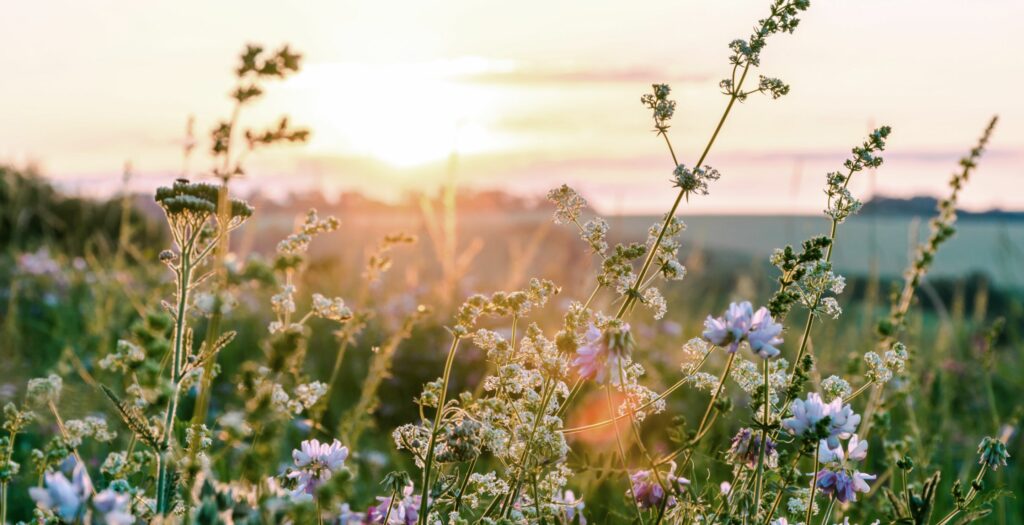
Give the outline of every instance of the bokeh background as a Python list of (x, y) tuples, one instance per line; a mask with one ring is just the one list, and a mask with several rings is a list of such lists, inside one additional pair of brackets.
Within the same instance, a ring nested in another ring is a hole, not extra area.
[[(171, 4), (55, 1), (9, 5), (0, 26), (0, 290), (0, 400), (16, 396), (25, 379), (54, 371), (70, 376), (67, 413), (80, 416), (108, 408), (90, 384), (93, 357), (106, 354), (145, 312), (171, 293), (171, 281), (155, 256), (169, 241), (151, 191), (177, 177), (209, 179), (208, 131), (230, 111), (235, 59), (245, 43), (288, 44), (303, 54), (302, 72), (268, 86), (267, 95), (242, 116), (242, 126), (289, 115), (294, 124), (311, 128), (310, 142), (254, 153), (231, 190), (257, 207), (256, 217), (232, 238), (235, 261), (268, 254), (308, 208), (340, 217), (343, 227), (316, 243), (299, 289), (356, 298), (380, 312), (346, 356), (342, 386), (328, 403), (333, 414), (351, 408), (374, 351), (420, 303), (434, 312), (400, 347), (361, 448), (367, 477), (405, 460), (390, 447), (386, 430), (416, 418), (412, 397), (439, 372), (451, 310), (469, 293), (519, 288), (532, 276), (562, 284), (564, 300), (587, 297), (598, 264), (570, 228), (553, 225), (544, 192), (565, 182), (578, 189), (611, 225), (612, 241), (639, 241), (672, 203), (671, 160), (638, 98), (655, 82), (668, 82), (679, 105), (670, 134), (682, 162), (693, 162), (726, 103), (716, 84), (729, 71), (727, 42), (746, 35), (765, 9), (762, 1), (551, 2), (527, 0), (505, 5), (467, 0), (407, 2), (208, 2), (185, 0)], [(664, 289), (671, 308), (665, 321), (635, 323), (652, 388), (663, 388), (677, 379), (681, 344), (699, 333), (702, 319), (740, 298), (763, 302), (775, 287), (770, 250), (826, 232), (824, 180), (873, 127), (893, 126), (883, 167), (857, 176), (850, 188), (868, 204), (840, 230), (834, 263), (848, 279), (840, 321), (823, 323), (813, 342), (824, 370), (843, 372), (870, 346), (878, 319), (947, 187), (948, 178), (993, 113), (1002, 119), (974, 177), (962, 193), (958, 235), (943, 247), (911, 313), (908, 337), (919, 394), (906, 424), (929, 467), (949, 472), (942, 489), (971, 470), (979, 435), (1011, 431), (1010, 454), (1024, 457), (1018, 426), (1024, 369), (1024, 194), (1017, 190), (1024, 171), (1024, 103), (1015, 89), (1024, 79), (1017, 46), (1024, 4), (1016, 0), (925, 1), (816, 1), (793, 36), (773, 40), (764, 54), (762, 72), (793, 84), (791, 94), (775, 102), (754, 96), (735, 110), (707, 162), (723, 172), (708, 196), (689, 200), (679, 212), (689, 227), (682, 240), (688, 279)], [(213, 412), (228, 410), (239, 363), (257, 354), (269, 319), (269, 287), (247, 286), (226, 325), (241, 335), (223, 354)], [(419, 243), (400, 249), (384, 283), (368, 292), (362, 289), (362, 267), (382, 236), (401, 229), (418, 235)], [(329, 329), (321, 326), (311, 342), (307, 367), (313, 378), (333, 366), (338, 346)], [(460, 355), (456, 387), (474, 388), (484, 368), (482, 355), (469, 349)], [(699, 418), (704, 400), (698, 392), (671, 397), (671, 411)], [(615, 441), (607, 433), (574, 438), (580, 450), (601, 453)], [(1012, 499), (997, 508), (999, 523), (1021, 523), (1024, 515)], [(995, 483), (1024, 487), (1019, 468), (1001, 470)], [(599, 400), (583, 404), (573, 421), (602, 417)], [(1003, 328), (993, 346), (982, 337), (1001, 319)], [(25, 516), (32, 503), (21, 497), (13, 515)], [(661, 430), (673, 422), (655, 417), (647, 428)], [(355, 491), (353, 503), (372, 501), (373, 493)], [(608, 510), (599, 499), (590, 508), (598, 517)], [(557, 314), (541, 323), (554, 328)]]

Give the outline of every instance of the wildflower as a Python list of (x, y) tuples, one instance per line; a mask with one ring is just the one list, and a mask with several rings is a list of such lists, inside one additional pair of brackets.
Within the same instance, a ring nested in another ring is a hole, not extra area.
[[(395, 501), (393, 507), (391, 496), (377, 496), (379, 504), (370, 508), (367, 514), (370, 523), (389, 525), (413, 525), (417, 523), (419, 514), (421, 497), (414, 494), (414, 487), (410, 484), (403, 489), (402, 498)], [(389, 505), (391, 509), (390, 517), (387, 516)], [(383, 521), (388, 518), (387, 524)]]
[(554, 216), (555, 223), (570, 223), (578, 221), (581, 211), (587, 204), (586, 200), (573, 189), (564, 184), (560, 187), (552, 190), (547, 194), (547, 198), (556, 205), (556, 210)]
[(622, 382), (621, 372), (627, 365), (633, 344), (629, 324), (625, 323), (613, 324), (606, 327), (603, 334), (595, 325), (590, 325), (586, 333), (586, 344), (577, 349), (577, 354), (572, 364), (577, 370), (581, 378), (594, 380), (600, 384), (609, 381), (613, 384), (618, 384)]
[(346, 503), (342, 503), (339, 508), (339, 520), (338, 525), (363, 525), (365, 522), (365, 514), (352, 511), (350, 504)]
[(868, 442), (860, 440), (857, 435), (853, 434), (848, 441), (846, 451), (840, 446), (831, 446), (826, 439), (819, 442), (818, 461), (825, 466), (818, 474), (817, 487), (825, 494), (832, 495), (840, 502), (856, 501), (856, 492), (866, 493), (871, 490), (867, 482), (874, 479), (878, 476), (863, 473), (857, 470), (852, 462), (859, 462), (866, 458), (868, 446)]
[(313, 301), (313, 313), (317, 316), (329, 320), (341, 322), (351, 319), (353, 314), (351, 310), (345, 306), (343, 299), (339, 298), (331, 299), (315, 292), (312, 297)]
[(1006, 459), (1010, 457), (1004, 442), (998, 439), (989, 437), (985, 437), (979, 444), (978, 451), (980, 455), (979, 464), (984, 465), (993, 470), (998, 470), (999, 466), (1004, 466), (1007, 464)]
[[(662, 502), (667, 497), (664, 488), (656, 479), (652, 471), (648, 470), (642, 470), (631, 475), (632, 493), (638, 505), (643, 509), (656, 508), (661, 506)], [(672, 507), (676, 504), (674, 496), (669, 495), (666, 504), (667, 507)]]
[(750, 331), (747, 337), (751, 348), (756, 354), (764, 359), (769, 359), (778, 355), (781, 352), (775, 347), (784, 341), (779, 336), (784, 328), (780, 323), (775, 323), (767, 309), (761, 306), (754, 314)]
[(131, 513), (131, 496), (128, 492), (117, 491), (112, 488), (108, 488), (94, 495), (93, 502), (94, 509), (106, 525), (131, 525), (135, 522), (135, 518)]
[(719, 486), (720, 490), (721, 495), (728, 495), (730, 492), (732, 487), (730, 482), (726, 481), (722, 481)]
[(311, 497), (319, 486), (331, 478), (333, 474), (344, 467), (344, 462), (349, 453), (348, 448), (341, 445), (339, 441), (335, 439), (331, 444), (321, 443), (316, 439), (301, 442), (301, 449), (293, 450), (292, 454), (296, 469), (287, 474), (288, 478), (297, 480), (297, 485), (291, 496), (298, 499)]
[(584, 501), (577, 498), (572, 490), (565, 490), (563, 497), (559, 498), (555, 497), (552, 502), (559, 506), (564, 523), (576, 523), (579, 525), (586, 525), (587, 523), (582, 511), (585, 507)]
[(671, 89), (669, 85), (665, 84), (652, 84), (652, 93), (648, 93), (641, 96), (641, 102), (647, 107), (652, 110), (652, 116), (655, 122), (656, 129), (660, 133), (664, 133), (668, 128), (667, 124), (674, 114), (676, 106), (676, 102), (668, 99)]
[(828, 403), (824, 402), (818, 394), (810, 392), (806, 400), (794, 400), (790, 406), (792, 417), (783, 420), (781, 424), (795, 436), (810, 437), (818, 430), (819, 425), (825, 418), (829, 418), (824, 430), (826, 434), (825, 438), (830, 448), (838, 447), (840, 438), (844, 439), (850, 437), (860, 422), (861, 416), (853, 412), (852, 407), (848, 404), (843, 404), (842, 398), (837, 398)]
[(748, 301), (740, 303), (731, 303), (724, 316), (725, 317), (713, 318), (709, 315), (705, 321), (705, 329), (702, 336), (714, 345), (723, 346), (729, 345), (728, 352), (733, 353), (737, 350), (740, 343), (749, 331), (753, 314), (752, 307)]
[(581, 232), (581, 237), (591, 248), (594, 252), (603, 255), (608, 249), (607, 237), (609, 226), (605, 220), (600, 218), (596, 218), (585, 223)]
[[(787, 509), (789, 513), (802, 516), (806, 514), (808, 503), (810, 499), (810, 488), (803, 488), (797, 490), (791, 498), (787, 502)], [(812, 514), (815, 515), (819, 512), (819, 508), (816, 501), (811, 503), (813, 503)]]
[[(750, 468), (755, 468), (759, 460), (761, 448), (761, 434), (756, 432), (749, 428), (741, 428), (732, 439), (729, 454), (733, 461), (738, 464), (743, 464)], [(775, 468), (778, 463), (778, 453), (776, 450), (776, 443), (769, 438), (765, 452), (765, 466), (769, 468)]]
[(63, 383), (61, 377), (52, 373), (51, 375), (45, 378), (35, 378), (29, 380), (27, 388), (27, 397), (36, 404), (44, 405), (58, 400), (61, 392)]
[(845, 380), (833, 374), (821, 382), (821, 387), (830, 401), (837, 399), (844, 399), (852, 393), (852, 389), (849, 383)]
[(47, 472), (44, 476), (44, 487), (33, 487), (29, 489), (30, 497), (42, 508), (53, 512), (62, 519), (69, 522), (73, 522), (79, 518), (87, 499), (93, 490), (88, 474), (82, 464), (76, 462), (72, 474), (72, 479), (68, 480), (62, 472)]
[(720, 173), (715, 169), (710, 166), (706, 165), (702, 167), (688, 168), (683, 164), (678, 164), (673, 173), (673, 184), (687, 194), (708, 195), (708, 182), (720, 179)]
[(763, 307), (754, 312), (750, 303), (745, 301), (741, 303), (731, 303), (724, 316), (716, 318), (708, 316), (705, 322), (704, 338), (713, 344), (724, 347), (731, 353), (736, 352), (741, 342), (747, 341), (754, 353), (765, 359), (769, 359), (779, 354), (776, 345), (781, 344), (783, 340), (779, 337), (783, 328), (781, 324), (775, 323), (768, 310)]
[(662, 319), (667, 312), (667, 303), (666, 301), (658, 289), (652, 286), (644, 290), (642, 297), (643, 297), (643, 303), (652, 310), (654, 319), (658, 320)]

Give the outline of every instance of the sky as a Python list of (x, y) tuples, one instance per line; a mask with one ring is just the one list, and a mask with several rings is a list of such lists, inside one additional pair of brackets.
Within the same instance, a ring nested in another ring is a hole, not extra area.
[[(432, 191), (452, 173), (461, 185), (535, 195), (565, 182), (577, 188), (603, 213), (656, 213), (672, 204), (672, 160), (638, 99), (655, 82), (669, 82), (679, 106), (669, 135), (682, 163), (693, 164), (728, 101), (716, 85), (729, 71), (727, 43), (746, 36), (769, 7), (765, 0), (680, 1), (526, 0), (499, 2), (477, 0), (339, 1), (187, 0), (152, 2), (50, 0), (9, 5), (0, 26), (0, 162), (35, 165), (69, 191), (95, 195), (120, 189), (122, 166), (132, 164), (131, 190), (146, 191), (181, 174), (185, 124), (192, 115), (201, 138), (231, 111), (232, 72), (244, 44), (290, 45), (304, 54), (301, 73), (270, 85), (266, 96), (242, 115), (242, 123), (262, 127), (283, 114), (313, 130), (310, 143), (252, 154), (241, 186), (271, 193), (320, 188), (330, 195), (355, 190), (391, 200), (410, 190)], [(1024, 209), (1024, 192), (1014, 191), (1024, 175), (1024, 105), (1017, 88), (1024, 83), (1024, 62), (1017, 51), (1024, 2), (1017, 0), (815, 0), (794, 34), (771, 37), (758, 73), (783, 79), (793, 90), (779, 101), (754, 96), (734, 110), (706, 162), (723, 173), (709, 195), (686, 203), (691, 213), (817, 213), (824, 207), (823, 182), (874, 125), (893, 126), (884, 167), (851, 182), (858, 195), (941, 195), (959, 157), (971, 147), (992, 114), (1002, 117), (986, 157), (961, 198), (966, 209)], [(187, 166), (196, 178), (209, 164), (203, 150)]]

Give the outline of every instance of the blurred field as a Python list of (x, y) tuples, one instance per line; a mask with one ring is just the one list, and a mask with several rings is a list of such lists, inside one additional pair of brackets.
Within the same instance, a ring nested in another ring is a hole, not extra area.
[[(368, 292), (366, 306), (383, 312), (349, 352), (328, 412), (335, 415), (351, 408), (376, 347), (387, 342), (387, 333), (418, 304), (430, 305), (434, 315), (399, 346), (394, 373), (385, 380), (370, 428), (360, 439), (356, 461), (365, 475), (378, 476), (395, 464), (408, 466), (408, 458), (395, 454), (386, 430), (416, 418), (411, 400), (422, 384), (435, 377), (443, 359), (444, 329), (456, 304), (470, 293), (519, 287), (530, 277), (550, 278), (564, 287), (563, 297), (585, 297), (593, 263), (571, 229), (553, 226), (545, 206), (514, 211), (475, 209), (470, 198), (461, 210), (424, 198), (421, 208), (320, 210), (339, 215), (344, 227), (315, 242), (309, 270), (298, 286), (351, 298), (359, 295), (360, 270), (368, 253), (383, 235), (400, 229), (420, 235), (420, 243), (400, 251), (384, 284)], [(974, 219), (961, 222), (959, 235), (941, 253), (912, 313), (906, 342), (914, 357), (912, 368), (920, 389), (891, 423), (894, 432), (905, 432), (926, 461), (918, 467), (968, 475), (979, 435), (998, 433), (1005, 423), (1017, 421), (1022, 410), (1024, 315), (1019, 258), (1024, 242), (1024, 223)], [(75, 221), (47, 223), (45, 215), (2, 223), (34, 232), (29, 236), (2, 232), (7, 245), (0, 248), (0, 355), (4, 363), (0, 384), (0, 402), (15, 394), (24, 380), (56, 370), (69, 375), (68, 416), (107, 412), (109, 408), (89, 382), (96, 371), (87, 356), (102, 355), (138, 318), (140, 311), (169, 293), (170, 281), (151, 264), (163, 238), (149, 215), (124, 209), (136, 247), (128, 254), (116, 249), (119, 220), (109, 232), (98, 230), (84, 243), (66, 243), (66, 231)], [(671, 314), (664, 321), (634, 325), (642, 344), (636, 351), (648, 368), (650, 386), (658, 390), (675, 381), (682, 343), (699, 333), (703, 317), (739, 297), (766, 297), (775, 284), (766, 259), (771, 249), (822, 231), (827, 225), (816, 217), (684, 216), (687, 226), (682, 259), (690, 273), (683, 282), (665, 288)], [(888, 292), (906, 262), (910, 240), (919, 238), (919, 217), (868, 217), (854, 219), (842, 230), (836, 261), (850, 283), (840, 299), (846, 313), (839, 321), (823, 323), (813, 340), (824, 370), (840, 371), (855, 365), (854, 357), (870, 348), (875, 322), (885, 314)], [(268, 289), (246, 288), (225, 326), (241, 334), (219, 359), (223, 369), (215, 384), (214, 412), (228, 411), (240, 362), (253, 357), (268, 321)], [(302, 206), (258, 205), (256, 219), (233, 238), (240, 259), (268, 252), (293, 226)], [(325, 331), (312, 338), (305, 371), (315, 378), (325, 377), (333, 362), (338, 345)], [(485, 365), (480, 352), (468, 347), (460, 356), (453, 383), (458, 390), (475, 388)], [(583, 455), (608, 453), (612, 435), (599, 433), (577, 436), (570, 464), (585, 471)], [(618, 498), (596, 472), (583, 480), (584, 488), (611, 496), (588, 502), (588, 509), (600, 524)], [(612, 217), (611, 240), (642, 238), (655, 217)], [(703, 401), (698, 392), (681, 392), (669, 398), (670, 412), (697, 418)], [(603, 417), (600, 399), (584, 399), (569, 418), (570, 425)], [(1007, 323), (995, 349), (983, 348), (980, 336), (998, 316)], [(998, 506), (998, 523), (1023, 523), (1024, 511), (1012, 500)], [(1011, 468), (998, 473), (999, 484), (1020, 488), (1024, 481), (1019, 469)], [(655, 436), (679, 422), (659, 415), (644, 427)], [(353, 490), (350, 500), (361, 503), (372, 499), (372, 486)], [(24, 516), (32, 502), (22, 497), (12, 507), (15, 516)], [(88, 204), (120, 210), (132, 200)], [(729, 432), (718, 428), (709, 439), (728, 444)], [(1024, 456), (1020, 438), (1010, 441), (1012, 457)], [(38, 446), (40, 437), (30, 435), (21, 446)], [(541, 317), (542, 324), (555, 326), (558, 315)], [(445, 231), (445, 212), (457, 227)], [(566, 302), (558, 300), (548, 310), (561, 311)], [(666, 450), (669, 443), (653, 442), (653, 450)]]

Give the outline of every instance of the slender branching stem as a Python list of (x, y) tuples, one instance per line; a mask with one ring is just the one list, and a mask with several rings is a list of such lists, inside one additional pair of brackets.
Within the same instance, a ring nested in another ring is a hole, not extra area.
[(419, 521), (421, 525), (425, 524), (432, 503), (429, 499), (429, 491), (432, 469), (434, 461), (434, 452), (438, 432), (446, 403), (446, 395), (450, 380), (451, 371), (460, 339), (459, 335), (454, 335), (446, 360), (442, 378), (442, 384), (435, 416), (429, 439), (423, 475), (423, 481), (421, 491), (421, 502), (422, 510), (419, 516)]

